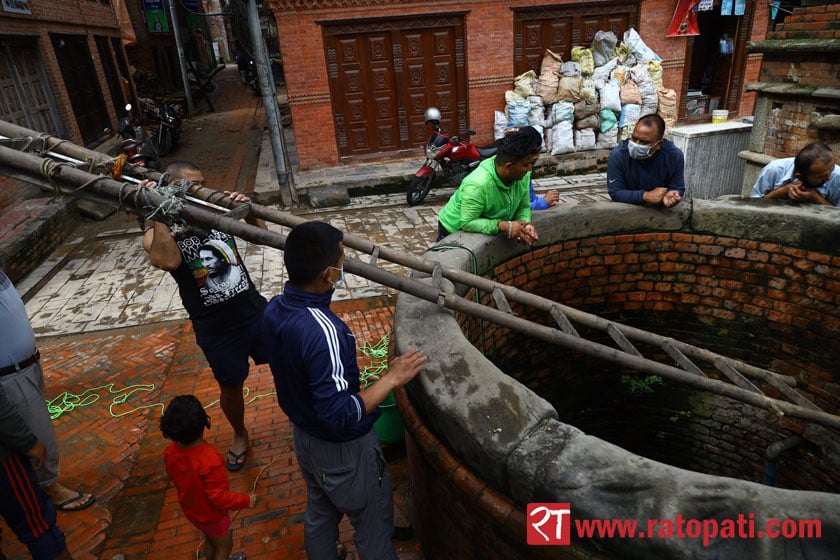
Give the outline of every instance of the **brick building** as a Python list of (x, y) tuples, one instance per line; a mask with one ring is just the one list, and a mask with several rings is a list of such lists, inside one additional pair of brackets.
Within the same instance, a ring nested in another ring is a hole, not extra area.
[(107, 128), (113, 129), (122, 113), (126, 97), (120, 78), (128, 76), (128, 69), (120, 40), (120, 33), (114, 9), (109, 0), (16, 0), (3, 2), (0, 14), (0, 78), (4, 86), (0, 89), (0, 113), (3, 119), (26, 127), (64, 137), (76, 143), (88, 145), (95, 144)]
[[(293, 123), (311, 133), (296, 136), (301, 169), (413, 153), (428, 138), (421, 118), (427, 105), (442, 108), (446, 130), (473, 128), (479, 143), (492, 141), (493, 111), (504, 109), (504, 92), (512, 87), (514, 77), (538, 64), (547, 47), (569, 60), (572, 46), (589, 46), (597, 30), (612, 30), (620, 39), (627, 28), (635, 27), (647, 44), (662, 58), (664, 85), (677, 91), (683, 121), (690, 88), (703, 92), (703, 98), (734, 115), (751, 115), (755, 94), (743, 92), (743, 84), (757, 79), (762, 54), (746, 54), (746, 42), (763, 40), (770, 22), (767, 2), (747, 0), (743, 16), (720, 16), (720, 0), (715, 0), (713, 11), (699, 13), (700, 36), (669, 38), (664, 36), (675, 12), (672, 0), (643, 0), (545, 3), (525, 0), (426, 3), (408, 0), (398, 2), (334, 0), (265, 0), (276, 19)], [(722, 57), (717, 49), (724, 34), (733, 39), (731, 53)], [(707, 118), (709, 104), (701, 119)]]
[[(0, 119), (31, 129), (68, 139), (74, 143), (89, 146), (97, 145), (106, 136), (105, 129), (115, 129), (130, 93), (129, 70), (120, 39), (120, 32), (114, 8), (109, 0), (4, 0), (0, 8)], [(37, 188), (4, 177), (0, 179), (7, 188), (0, 189), (0, 211), (36, 194)]]
[(757, 96), (755, 107), (755, 125), (751, 133), (749, 149), (739, 154), (747, 162), (743, 184), (743, 194), (747, 196), (763, 166), (774, 158), (791, 157), (805, 146), (814, 142), (828, 143), (836, 153), (840, 153), (840, 27), (840, 4), (819, 0), (812, 0), (809, 5), (794, 8), (781, 24), (767, 34), (766, 39), (748, 44), (748, 51), (763, 56), (759, 79), (746, 84), (746, 89)]
[[(164, 96), (183, 96), (183, 83), (175, 36), (173, 31), (172, 14), (169, 2), (162, 0), (125, 1), (125, 6), (136, 36), (136, 42), (125, 49), (134, 73), (134, 77), (139, 91), (147, 95)], [(181, 38), (183, 51), (188, 70), (208, 71), (215, 66), (219, 57), (229, 57), (229, 49), (226, 36), (219, 27), (219, 17), (205, 15), (209, 13), (219, 13), (218, 0), (208, 1), (184, 0), (175, 2), (174, 6)]]

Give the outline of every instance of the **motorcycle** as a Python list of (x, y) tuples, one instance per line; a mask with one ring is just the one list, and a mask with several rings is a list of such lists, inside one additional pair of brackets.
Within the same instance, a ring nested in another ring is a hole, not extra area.
[(456, 186), (484, 160), (496, 154), (497, 150), (496, 144), (480, 147), (469, 141), (468, 137), (477, 134), (471, 129), (458, 135), (448, 136), (441, 133), (440, 124), (441, 114), (437, 108), (431, 107), (425, 111), (424, 118), (427, 128), (431, 128), (431, 135), (425, 147), (426, 161), (408, 184), (407, 203), (411, 206), (420, 204), (428, 194), (439, 170), (443, 177)]
[(156, 170), (160, 170), (160, 164), (154, 155), (149, 154), (147, 148), (148, 136), (144, 128), (137, 123), (132, 113), (132, 105), (128, 103), (125, 107), (127, 115), (121, 119), (118, 124), (118, 132), (123, 139), (120, 145), (121, 150), (127, 157), (127, 162), (131, 164)]
[(253, 91), (255, 93), (260, 94), (260, 87), (255, 66), (255, 63), (252, 59), (249, 64), (248, 68), (245, 73), (245, 77), (246, 83)]
[(147, 98), (140, 98), (144, 112), (148, 117), (157, 122), (149, 137), (157, 157), (166, 156), (178, 142), (181, 132), (181, 121), (183, 117), (183, 110), (180, 104), (159, 103)]

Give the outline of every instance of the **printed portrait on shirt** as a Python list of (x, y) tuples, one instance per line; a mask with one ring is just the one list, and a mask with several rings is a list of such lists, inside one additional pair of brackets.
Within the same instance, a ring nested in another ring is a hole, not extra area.
[(216, 231), (211, 231), (206, 239), (194, 235), (178, 241), (183, 256), (196, 281), (204, 305), (209, 306), (225, 301), (240, 293), (247, 291), (249, 287), (248, 280), (232, 238), (226, 234)]

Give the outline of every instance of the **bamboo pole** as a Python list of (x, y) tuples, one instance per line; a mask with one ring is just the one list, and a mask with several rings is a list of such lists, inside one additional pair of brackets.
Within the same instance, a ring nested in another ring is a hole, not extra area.
[[(813, 422), (831, 428), (840, 429), (840, 417), (755, 393), (722, 381), (699, 376), (680, 369), (565, 333), (558, 329), (536, 324), (529, 321), (465, 299), (418, 280), (394, 274), (360, 260), (349, 258), (344, 261), (347, 271), (430, 302), (441, 304), (448, 308), (490, 321), (526, 335), (641, 371), (656, 374), (668, 379), (792, 417)], [(47, 172), (60, 192), (72, 192), (75, 196), (94, 197), (117, 203), (128, 212), (147, 214), (167, 199), (153, 190), (95, 175), (68, 165), (56, 165), (50, 168), (43, 157), (0, 146), (0, 166), (14, 167), (34, 177), (43, 177)], [(280, 249), (284, 248), (286, 237), (279, 233), (269, 231), (243, 223), (224, 214), (194, 204), (185, 204), (179, 212), (189, 223), (226, 232), (251, 242)]]
[[(542, 311), (551, 316), (558, 310), (571, 320), (588, 327), (605, 332), (612, 327), (631, 340), (662, 348), (670, 344), (689, 357), (711, 364), (719, 360), (733, 367), (745, 376), (766, 381), (770, 379), (791, 386), (796, 386), (795, 378), (751, 365), (690, 344), (609, 320), (522, 290), (458, 269), (441, 266), (435, 261), (375, 244), (363, 238), (345, 232), (344, 245), (367, 254), (377, 254), (379, 258), (431, 275), (436, 267), (440, 269), (442, 276), (454, 282), (489, 293), (500, 290), (507, 299)], [(25, 139), (40, 138), (52, 153), (97, 165), (104, 165), (111, 159), (105, 154), (77, 146), (65, 140), (47, 135), (0, 120), (0, 134), (10, 138)], [(295, 215), (249, 202), (251, 215), (269, 222), (291, 228), (308, 220)], [(190, 194), (200, 199), (225, 208), (240, 207), (220, 191), (193, 184), (189, 190)], [(161, 174), (138, 166), (131, 166), (130, 172), (141, 178), (157, 180)], [(108, 203), (106, 199), (96, 198), (98, 202)]]

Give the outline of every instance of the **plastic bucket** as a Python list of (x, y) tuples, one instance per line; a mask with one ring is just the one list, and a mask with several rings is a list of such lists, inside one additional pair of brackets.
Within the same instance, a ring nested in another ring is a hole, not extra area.
[(404, 427), (392, 393), (389, 393), (385, 400), (378, 406), (381, 412), (381, 416), (374, 424), (374, 429), (380, 442), (385, 443), (395, 443), (404, 440)]
[(720, 123), (728, 121), (729, 111), (727, 110), (712, 110), (712, 123)]

